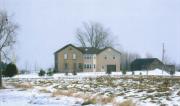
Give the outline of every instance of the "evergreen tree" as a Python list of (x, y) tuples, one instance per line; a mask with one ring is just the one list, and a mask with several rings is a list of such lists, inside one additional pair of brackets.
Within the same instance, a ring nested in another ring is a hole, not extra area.
[(11, 63), (7, 65), (6, 69), (3, 73), (5, 77), (13, 77), (13, 76), (18, 74), (18, 70), (15, 64)]

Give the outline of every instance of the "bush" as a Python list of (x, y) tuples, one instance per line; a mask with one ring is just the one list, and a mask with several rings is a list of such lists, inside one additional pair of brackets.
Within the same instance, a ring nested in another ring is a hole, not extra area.
[(140, 75), (142, 75), (141, 71), (139, 74)]
[(15, 64), (11, 63), (7, 65), (6, 69), (3, 73), (5, 77), (13, 77), (13, 76), (18, 74), (18, 70)]
[(175, 71), (171, 70), (170, 73), (170, 74), (172, 77), (175, 73)]
[(132, 75), (134, 75), (134, 71), (132, 71)]
[(125, 75), (126, 75), (126, 70), (122, 70), (122, 74)]
[(66, 77), (68, 75), (68, 71), (66, 71), (65, 73)]
[(111, 73), (111, 71), (109, 69), (106, 73), (110, 75)]
[(39, 73), (38, 72), (39, 76), (44, 76), (46, 73), (42, 68)]
[(49, 68), (47, 74), (48, 76), (52, 76), (53, 74), (53, 70), (52, 72), (51, 68)]
[(73, 75), (77, 75), (77, 73), (75, 69), (73, 72)]
[(53, 73), (58, 73), (58, 70), (54, 68), (53, 71)]

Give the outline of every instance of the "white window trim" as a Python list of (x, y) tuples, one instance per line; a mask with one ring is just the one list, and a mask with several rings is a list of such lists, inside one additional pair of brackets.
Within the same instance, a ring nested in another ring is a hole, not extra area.
[(64, 59), (68, 59), (68, 54), (66, 52), (64, 55)]
[(76, 59), (77, 57), (75, 53), (73, 53), (73, 59)]

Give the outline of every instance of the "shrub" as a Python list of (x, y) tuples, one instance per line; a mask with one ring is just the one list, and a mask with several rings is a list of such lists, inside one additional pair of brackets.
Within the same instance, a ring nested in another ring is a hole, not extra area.
[(49, 68), (47, 74), (48, 76), (52, 76), (53, 74), (53, 70), (52, 72), (51, 68)]
[(134, 71), (132, 71), (132, 75), (134, 75)]
[(175, 73), (175, 71), (171, 70), (170, 73), (170, 74), (172, 77)]
[(126, 75), (126, 70), (122, 70), (122, 74), (125, 75)]
[(65, 73), (66, 77), (68, 75), (68, 71), (66, 71)]
[(77, 73), (75, 69), (72, 74), (75, 75), (77, 75)]
[(111, 71), (109, 69), (106, 73), (110, 75), (111, 73)]
[(139, 74), (140, 75), (142, 75), (141, 71)]
[(5, 77), (13, 77), (13, 76), (18, 74), (18, 70), (15, 64), (11, 63), (7, 65), (6, 69), (3, 73)]
[(44, 76), (46, 73), (42, 68), (39, 73), (38, 72), (39, 76)]
[(53, 71), (53, 73), (58, 73), (58, 70), (54, 68)]

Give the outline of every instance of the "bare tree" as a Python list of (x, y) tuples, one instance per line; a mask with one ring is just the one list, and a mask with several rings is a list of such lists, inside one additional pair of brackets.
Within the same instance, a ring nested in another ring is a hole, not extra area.
[(131, 62), (138, 58), (142, 58), (141, 57), (139, 54), (135, 53), (122, 52), (121, 59), (121, 69), (124, 70), (130, 70), (130, 66)]
[(105, 28), (99, 23), (95, 23), (91, 22), (92, 23), (83, 23), (83, 28), (78, 28), (76, 32), (76, 37), (78, 41), (79, 44), (83, 47), (92, 47), (97, 48), (112, 47), (113, 45), (112, 35), (111, 34), (109, 30)]
[[(3, 11), (0, 10), (0, 65), (2, 62), (2, 57), (8, 58), (7, 57), (7, 55), (10, 47), (11, 47), (15, 44), (16, 30), (18, 28), (17, 24), (16, 24), (9, 20), (9, 18), (7, 14), (7, 12)], [(2, 86), (2, 70), (0, 67), (0, 89)]]

